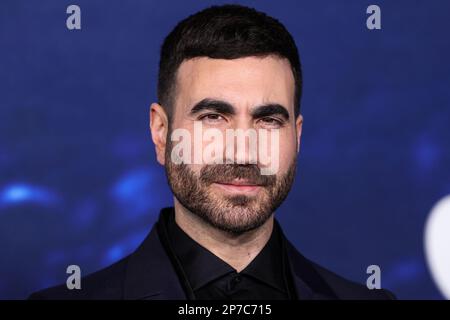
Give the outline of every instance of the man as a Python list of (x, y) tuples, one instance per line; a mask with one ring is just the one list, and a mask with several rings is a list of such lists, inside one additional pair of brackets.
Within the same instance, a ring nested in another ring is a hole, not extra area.
[(165, 166), (168, 182), (174, 196), (174, 208), (162, 209), (158, 222), (139, 248), (132, 254), (109, 267), (82, 279), (82, 290), (69, 290), (64, 285), (33, 294), (31, 298), (53, 299), (280, 299), (391, 299), (393, 295), (384, 290), (371, 290), (342, 278), (304, 258), (288, 241), (274, 218), (275, 211), (285, 199), (294, 181), (303, 120), (300, 110), (302, 76), (297, 48), (289, 32), (276, 20), (252, 9), (235, 5), (226, 5), (206, 9), (180, 22), (165, 40), (162, 47), (158, 83), (158, 102), (150, 106), (150, 127), (158, 162)]

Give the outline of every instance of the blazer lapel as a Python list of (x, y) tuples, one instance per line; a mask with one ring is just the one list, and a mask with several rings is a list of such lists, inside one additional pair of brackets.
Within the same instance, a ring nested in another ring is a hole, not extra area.
[(294, 283), (297, 293), (298, 299), (303, 300), (324, 300), (337, 299), (336, 295), (330, 287), (318, 273), (311, 262), (301, 255), (291, 243), (285, 238), (285, 243)]
[(155, 300), (165, 299), (176, 300), (184, 300), (186, 297), (176, 273), (160, 241), (158, 234), (156, 224), (148, 236), (140, 246), (130, 257), (127, 268), (124, 289), (124, 299)]

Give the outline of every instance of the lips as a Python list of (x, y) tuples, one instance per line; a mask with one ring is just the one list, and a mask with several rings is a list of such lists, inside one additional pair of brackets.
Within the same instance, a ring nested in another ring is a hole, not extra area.
[(217, 181), (216, 183), (225, 185), (240, 186), (261, 186), (261, 185), (255, 182), (249, 181), (251, 180), (239, 179), (234, 179), (236, 180), (228, 181)]
[(258, 191), (262, 186), (256, 183), (246, 180), (238, 179), (240, 180), (236, 180), (224, 182), (216, 182), (214, 183), (223, 189), (230, 192), (236, 192), (240, 193), (242, 192), (249, 193), (253, 193)]

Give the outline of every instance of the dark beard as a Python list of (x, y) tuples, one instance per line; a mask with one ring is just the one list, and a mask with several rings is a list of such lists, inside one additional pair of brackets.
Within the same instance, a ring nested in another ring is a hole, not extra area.
[[(262, 226), (286, 198), (292, 186), (296, 170), (296, 160), (295, 158), (285, 174), (279, 177), (275, 175), (261, 175), (259, 166), (253, 164), (228, 164), (206, 165), (202, 167), (199, 174), (194, 173), (186, 164), (173, 164), (170, 157), (172, 148), (170, 141), (166, 150), (165, 165), (168, 182), (173, 194), (184, 207), (207, 223), (216, 228), (234, 235), (239, 235)], [(224, 196), (211, 192), (208, 188), (214, 182), (226, 183), (238, 178), (245, 179), (262, 186), (257, 196), (239, 195), (230, 195)]]

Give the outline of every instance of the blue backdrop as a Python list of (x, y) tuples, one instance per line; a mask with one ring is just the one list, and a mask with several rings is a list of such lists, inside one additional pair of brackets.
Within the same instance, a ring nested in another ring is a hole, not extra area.
[[(218, 1), (33, 1), (1, 0), (0, 5), (0, 298), (24, 298), (35, 289), (66, 282), (66, 266), (77, 263), (85, 275), (111, 263), (132, 251), (143, 239), (156, 219), (161, 207), (171, 205), (172, 200), (162, 167), (157, 164), (148, 128), (148, 107), (156, 98), (156, 79), (160, 45), (164, 37), (180, 19)], [(423, 227), (431, 207), (441, 198), (450, 193), (450, 131), (448, 127), (450, 116), (450, 39), (450, 1), (262, 1), (238, 1), (264, 11), (283, 22), (297, 41), (304, 69), (304, 93), (302, 103), (304, 130), (296, 184), (277, 215), (289, 238), (306, 256), (351, 279), (365, 283), (367, 266), (375, 263), (381, 267), (382, 286), (391, 289), (401, 298), (441, 299), (425, 263), (423, 248)], [(380, 5), (382, 29), (371, 31), (366, 28), (366, 7), (371, 4)], [(81, 7), (81, 30), (66, 29), (66, 7), (75, 3)]]

